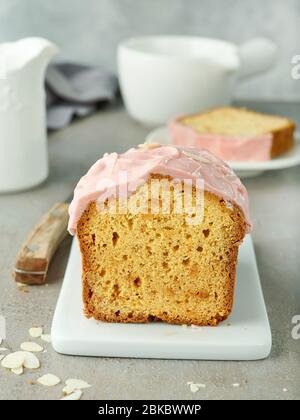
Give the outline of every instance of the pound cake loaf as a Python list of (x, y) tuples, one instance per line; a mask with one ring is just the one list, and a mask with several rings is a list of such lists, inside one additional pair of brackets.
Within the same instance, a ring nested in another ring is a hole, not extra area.
[(188, 147), (204, 148), (210, 151), (226, 161), (265, 161), (273, 158), (288, 151), (293, 147), (294, 141), (294, 134), (295, 124), (289, 119), (279, 116), (268, 115), (240, 108), (228, 107), (222, 107), (209, 110), (198, 114), (180, 117), (170, 122), (169, 127), (171, 134), (173, 144)]
[[(227, 318), (232, 309), (238, 249), (242, 240), (251, 227), (248, 210), (248, 197), (245, 187), (227, 165), (209, 152), (172, 146), (145, 145), (137, 149), (133, 148), (123, 154), (111, 153), (98, 160), (78, 183), (70, 209), (69, 231), (72, 235), (77, 234), (82, 257), (82, 270), (83, 298), (85, 315), (102, 321), (115, 322), (145, 322), (160, 320), (176, 324), (215, 325)], [(188, 192), (192, 200), (186, 200)]]

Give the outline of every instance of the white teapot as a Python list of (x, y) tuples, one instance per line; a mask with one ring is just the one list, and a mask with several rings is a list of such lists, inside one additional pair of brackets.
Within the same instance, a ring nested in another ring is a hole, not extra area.
[(129, 39), (121, 43), (118, 48), (118, 65), (121, 90), (127, 111), (134, 119), (149, 125), (156, 125), (166, 123), (169, 119), (182, 114), (194, 113), (211, 107), (229, 104), (232, 98), (235, 86), (238, 81), (246, 77), (269, 69), (274, 63), (277, 53), (277, 46), (272, 42), (265, 39), (254, 39), (239, 47), (231, 43), (220, 40), (197, 37), (183, 36), (166, 36), (149, 36)]
[(58, 50), (54, 44), (42, 38), (27, 38), (14, 42), (0, 44), (0, 192), (9, 192), (21, 190), (33, 187), (44, 181), (48, 175), (48, 161), (46, 127), (46, 109), (44, 83), (45, 70), (51, 58)]

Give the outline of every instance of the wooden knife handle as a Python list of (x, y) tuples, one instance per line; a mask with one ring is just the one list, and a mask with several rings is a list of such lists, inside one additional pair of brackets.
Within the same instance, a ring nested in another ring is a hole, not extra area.
[(49, 263), (57, 248), (67, 233), (68, 215), (68, 209), (69, 205), (66, 203), (56, 203), (42, 218), (34, 228), (21, 248), (18, 254), (16, 261), (14, 273), (14, 277), (16, 281), (26, 284), (41, 284), (45, 283)]

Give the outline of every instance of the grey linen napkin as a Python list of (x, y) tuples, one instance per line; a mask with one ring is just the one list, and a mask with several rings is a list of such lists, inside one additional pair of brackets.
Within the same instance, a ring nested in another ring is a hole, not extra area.
[(116, 77), (110, 74), (100, 67), (94, 67), (85, 65), (70, 63), (61, 63), (57, 64), (51, 65), (47, 68), (46, 78), (47, 108), (47, 125), (48, 129), (56, 130), (62, 128), (70, 123), (74, 117), (83, 117), (95, 111), (98, 107), (111, 101), (117, 96), (118, 90), (118, 82)]

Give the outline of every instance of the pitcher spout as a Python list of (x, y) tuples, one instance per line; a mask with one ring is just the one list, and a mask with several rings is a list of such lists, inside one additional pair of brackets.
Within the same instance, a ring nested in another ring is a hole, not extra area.
[(43, 69), (47, 66), (52, 57), (60, 51), (57, 46), (51, 42), (45, 39), (36, 37), (25, 38), (15, 42), (11, 42), (0, 44), (0, 57), (4, 64), (4, 69), (7, 74), (21, 70), (29, 66), (34, 62), (38, 64)]
[(53, 56), (55, 56), (59, 51), (58, 47), (53, 43), (47, 39), (35, 37), (27, 38), (22, 40), (18, 41), (20, 47), (25, 48), (22, 50), (27, 52), (27, 60), (30, 61), (40, 57), (42, 63), (43, 61), (46, 66), (49, 63)]

